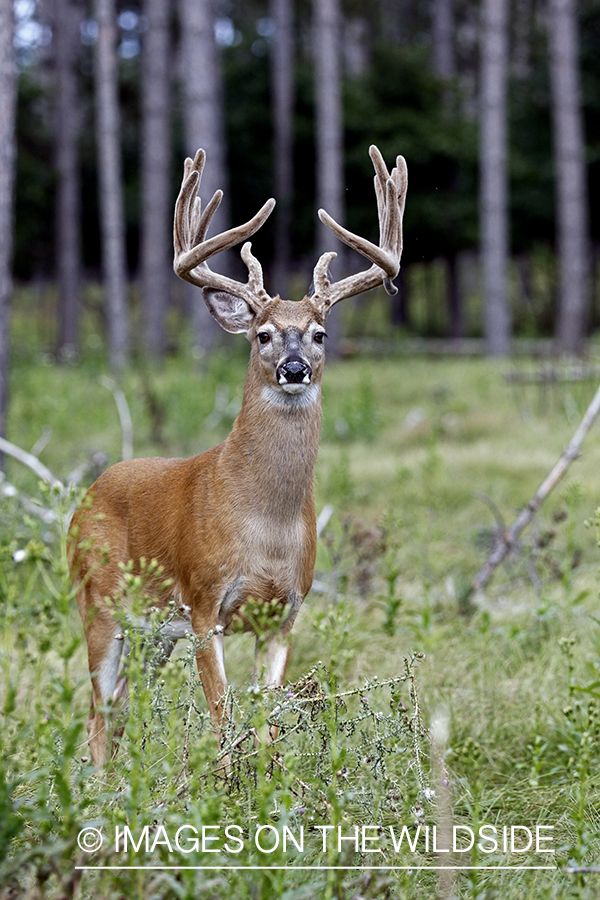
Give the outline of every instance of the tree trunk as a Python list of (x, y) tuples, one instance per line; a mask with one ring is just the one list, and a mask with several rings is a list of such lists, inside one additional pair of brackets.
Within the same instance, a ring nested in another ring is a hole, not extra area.
[(535, 4), (530, 0), (514, 0), (512, 19), (512, 34), (510, 54), (511, 60), (511, 71), (514, 77), (520, 81), (527, 79), (531, 75), (532, 67), (533, 36), (535, 27)]
[(557, 337), (560, 348), (568, 353), (577, 353), (582, 349), (589, 306), (588, 269), (587, 195), (584, 141), (579, 74), (576, 8), (573, 0), (549, 0), (549, 41), (556, 182), (556, 208), (559, 267), (559, 306), (557, 328)]
[(172, 270), (171, 203), (170, 178), (171, 171), (170, 140), (170, 82), (169, 47), (170, 3), (166, 0), (146, 0), (145, 11), (149, 25), (143, 37), (142, 130), (141, 156), (142, 188), (141, 306), (144, 318), (143, 327), (146, 350), (155, 358), (161, 359), (166, 349), (166, 314)]
[(78, 152), (79, 128), (80, 124), (76, 68), (80, 43), (80, 24), (83, 18), (83, 11), (79, 0), (55, 0), (54, 32), (57, 86), (56, 119), (56, 165), (58, 178), (57, 193), (57, 207), (56, 248), (58, 279), (58, 341), (59, 359), (66, 358), (79, 348), (80, 293), (81, 287), (81, 229), (80, 178)]
[(402, 44), (404, 38), (405, 18), (405, 4), (399, 3), (398, 0), (380, 0), (379, 29), (381, 39), (397, 44)]
[(432, 59), (434, 72), (440, 79), (451, 79), (455, 74), (454, 36), (455, 32), (453, 17), (453, 0), (434, 0), (432, 8)]
[(507, 293), (508, 211), (506, 90), (507, 86), (507, 27), (508, 7), (507, 0), (483, 0), (481, 30), (481, 103), (480, 148), (480, 217), (484, 304), (484, 328), (488, 354), (499, 356), (507, 355), (510, 351), (511, 319)]
[[(201, 192), (204, 207), (218, 188), (224, 190), (224, 198), (211, 223), (210, 234), (220, 233), (229, 227), (228, 186), (224, 126), (222, 77), (220, 58), (214, 35), (215, 14), (213, 0), (181, 0), (181, 26), (183, 65), (183, 82), (185, 102), (185, 129), (186, 151), (192, 158), (198, 148), (203, 148), (207, 155), (206, 166), (202, 177)], [(199, 289), (191, 285), (187, 288), (194, 324), (194, 339), (197, 347), (209, 352), (220, 335), (220, 328), (208, 311)], [(230, 267), (230, 251), (220, 254), (211, 267), (223, 274), (227, 274)]]
[(591, 332), (595, 331), (600, 325), (599, 310), (598, 308), (597, 295), (599, 267), (600, 245), (596, 242), (592, 242), (590, 248), (590, 276), (589, 280), (590, 290), (591, 320)]
[[(434, 74), (439, 78), (447, 81), (456, 75), (456, 63), (454, 45), (455, 34), (453, 0), (433, 0), (432, 9), (432, 63)], [(450, 337), (463, 337), (463, 324), (462, 301), (458, 276), (456, 251), (449, 250), (444, 258), (446, 271), (446, 299), (448, 312)], [(447, 114), (451, 116), (455, 114), (452, 91), (447, 87), (443, 90), (442, 101)], [(458, 171), (453, 180), (458, 181)]]
[(106, 301), (109, 355), (112, 369), (119, 369), (124, 365), (129, 348), (129, 330), (126, 306), (126, 256), (120, 149), (120, 123), (116, 45), (116, 21), (115, 0), (95, 0), (95, 15), (98, 26), (95, 62), (96, 121), (100, 200), (100, 208), (104, 286)]
[(276, 26), (272, 60), (272, 100), (274, 131), (274, 194), (277, 204), (275, 211), (275, 248), (273, 274), (273, 290), (283, 297), (287, 295), (290, 271), (293, 182), (293, 127), (294, 75), (293, 10), (292, 0), (271, 0), (271, 14)]
[(453, 338), (460, 338), (465, 336), (465, 325), (459, 273), (458, 258), (456, 253), (452, 253), (446, 259), (447, 281), (448, 307), (450, 324), (450, 336)]
[[(338, 223), (343, 224), (345, 219), (343, 137), (340, 53), (341, 12), (339, 0), (314, 0), (313, 10), (314, 16), (315, 89), (316, 121), (316, 190), (317, 208), (324, 208)], [(334, 239), (328, 229), (317, 220), (317, 255), (335, 248), (338, 258), (331, 267), (336, 278), (344, 269), (344, 247)], [(338, 349), (341, 333), (341, 325), (334, 309), (328, 321), (329, 346), (334, 355)]]
[[(12, 289), (13, 211), (13, 196), (15, 153), (16, 77), (13, 37), (14, 33), (13, 0), (0, 0), (0, 436), (5, 436), (9, 366), (9, 320)], [(0, 468), (4, 464), (0, 454)]]

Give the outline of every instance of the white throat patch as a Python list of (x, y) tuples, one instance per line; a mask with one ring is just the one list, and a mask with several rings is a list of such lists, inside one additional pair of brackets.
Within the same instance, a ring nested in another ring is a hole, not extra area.
[[(287, 384), (277, 388), (270, 386), (264, 386), (262, 390), (262, 399), (268, 404), (282, 409), (287, 408), (305, 408), (318, 402), (319, 396), (319, 388), (314, 384), (305, 385), (301, 384)], [(291, 392), (289, 388), (295, 389)]]

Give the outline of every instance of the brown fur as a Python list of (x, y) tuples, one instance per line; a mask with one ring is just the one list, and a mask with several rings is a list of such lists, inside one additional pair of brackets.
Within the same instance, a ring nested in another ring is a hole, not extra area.
[[(179, 605), (190, 607), (192, 629), (201, 639), (220, 625), (226, 631), (243, 601), (249, 597), (265, 601), (277, 599), (290, 604), (290, 613), (276, 637), (289, 645), (289, 634), (298, 608), (311, 586), (316, 550), (316, 532), (313, 490), (313, 473), (319, 444), (323, 351), (314, 346), (312, 385), (317, 391), (315, 402), (304, 407), (283, 394), (281, 407), (265, 401), (260, 394), (264, 386), (277, 390), (273, 360), (262, 354), (255, 333), (268, 322), (281, 334), (292, 327), (304, 335), (311, 324), (323, 322), (321, 314), (308, 300), (293, 304), (277, 298), (248, 334), (252, 347), (242, 409), (227, 440), (194, 459), (139, 459), (117, 463), (100, 476), (88, 491), (87, 499), (75, 515), (69, 532), (73, 548), (71, 566), (73, 580), (79, 584), (78, 603), (86, 634), (93, 693), (88, 729), (93, 762), (101, 765), (106, 759), (105, 717), (98, 675), (120, 629), (104, 597), (118, 600), (123, 576), (118, 563), (156, 559), (162, 568), (161, 579), (173, 579), (174, 588), (153, 599), (153, 606), (166, 606), (173, 589)], [(198, 665), (209, 708), (216, 724), (220, 724), (226, 682), (211, 640), (198, 651)], [(276, 681), (282, 682), (285, 666)]]
[[(183, 184), (176, 204), (174, 225), (175, 271), (180, 277), (202, 288), (208, 309), (226, 331), (246, 334), (252, 346), (241, 411), (226, 442), (190, 460), (142, 459), (115, 464), (92, 485), (70, 528), (70, 566), (87, 641), (93, 698), (88, 724), (92, 759), (97, 766), (105, 763), (107, 752), (106, 707), (127, 695), (127, 680), (118, 670), (124, 642), (110, 604), (123, 604), (121, 563), (158, 560), (162, 579), (172, 579), (172, 587), (153, 597), (152, 604), (163, 608), (172, 598), (201, 641), (196, 658), (207, 702), (217, 730), (221, 727), (226, 680), (223, 657), (223, 634), (237, 616), (247, 623), (241, 608), (246, 600), (286, 603), (287, 614), (266, 647), (257, 639), (255, 674), (274, 686), (282, 684), (290, 651), (290, 631), (299, 608), (312, 583), (316, 546), (313, 476), (320, 434), (324, 323), (332, 306), (341, 300), (383, 284), (388, 293), (397, 292), (391, 281), (398, 273), (402, 248), (402, 221), (407, 185), (406, 163), (399, 156), (390, 175), (376, 146), (368, 150), (374, 165), (380, 230), (379, 247), (345, 230), (320, 209), (319, 218), (339, 238), (371, 261), (371, 268), (332, 284), (327, 268), (336, 253), (323, 253), (313, 271), (314, 294), (297, 303), (269, 297), (264, 288), (261, 266), (246, 242), (240, 251), (249, 273), (247, 285), (210, 271), (208, 258), (251, 237), (274, 209), (270, 199), (250, 222), (207, 240), (207, 230), (221, 197), (218, 191), (202, 212), (198, 191), (205, 163), (204, 150), (185, 162)], [(177, 635), (164, 633), (166, 643)]]

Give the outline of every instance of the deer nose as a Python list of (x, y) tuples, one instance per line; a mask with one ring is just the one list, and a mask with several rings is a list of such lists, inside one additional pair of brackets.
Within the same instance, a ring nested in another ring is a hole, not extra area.
[(311, 367), (306, 363), (298, 359), (292, 359), (286, 361), (278, 366), (277, 371), (277, 379), (280, 384), (289, 383), (301, 384), (302, 383), (309, 384), (311, 379), (312, 371)]

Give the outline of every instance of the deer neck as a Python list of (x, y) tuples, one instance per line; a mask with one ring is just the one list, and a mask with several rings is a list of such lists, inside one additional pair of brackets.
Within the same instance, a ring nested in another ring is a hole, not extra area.
[(246, 381), (242, 408), (223, 449), (224, 459), (235, 457), (235, 469), (239, 474), (244, 495), (253, 510), (270, 517), (279, 522), (296, 518), (300, 515), (307, 502), (312, 503), (314, 470), (319, 444), (322, 406), (320, 381), (314, 382), (302, 394), (286, 394), (266, 384), (259, 373), (254, 372), (251, 365)]

